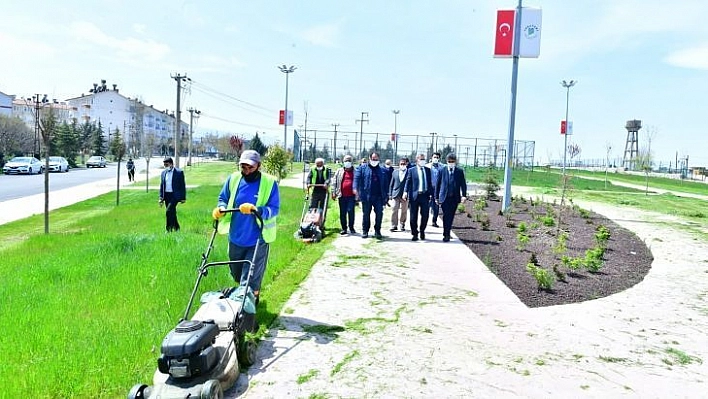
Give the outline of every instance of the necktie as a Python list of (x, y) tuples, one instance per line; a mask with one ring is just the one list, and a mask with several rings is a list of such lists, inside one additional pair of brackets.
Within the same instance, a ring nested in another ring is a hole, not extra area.
[(425, 192), (427, 191), (426, 182), (427, 179), (426, 178), (425, 169), (421, 167), (422, 185), (422, 191)]

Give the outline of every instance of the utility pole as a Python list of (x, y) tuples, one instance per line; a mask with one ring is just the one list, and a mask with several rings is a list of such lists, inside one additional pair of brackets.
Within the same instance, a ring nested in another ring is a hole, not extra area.
[(333, 145), (334, 149), (333, 160), (335, 160), (336, 162), (337, 156), (337, 129), (340, 124), (339, 123), (335, 123), (331, 125), (334, 127), (334, 136)]
[[(304, 124), (304, 145), (307, 146), (307, 129), (308, 111), (309, 111), (308, 106), (308, 102), (304, 100), (305, 123)], [(307, 150), (305, 150), (305, 155), (307, 152)]]
[(287, 153), (287, 137), (288, 115), (288, 94), (289, 78), (289, 74), (294, 72), (298, 68), (294, 66), (288, 66), (284, 64), (278, 67), (280, 71), (286, 74), (286, 80), (285, 103), (285, 107), (283, 120), (284, 128), (284, 135), (283, 148)]
[(458, 155), (457, 146), (457, 134), (452, 135), (454, 136), (454, 144), (455, 142), (454, 148), (454, 152), (456, 156)]
[(179, 156), (179, 141), (181, 130), (181, 98), (182, 82), (190, 79), (185, 75), (178, 74), (170, 76), (177, 82), (176, 114), (176, 125), (174, 133), (174, 161), (175, 167), (180, 167)]
[(191, 166), (192, 162), (192, 147), (193, 125), (193, 121), (195, 117), (195, 113), (198, 120), (200, 114), (202, 112), (191, 107), (188, 110), (190, 114), (190, 128), (189, 132), (188, 155), (188, 159), (187, 166)]
[(362, 151), (364, 151), (363, 146), (363, 123), (367, 121), (367, 125), (369, 121), (368, 119), (364, 119), (364, 115), (368, 117), (369, 113), (367, 112), (361, 112), (361, 119), (355, 121), (360, 124), (359, 147), (359, 151), (357, 154), (357, 158)]

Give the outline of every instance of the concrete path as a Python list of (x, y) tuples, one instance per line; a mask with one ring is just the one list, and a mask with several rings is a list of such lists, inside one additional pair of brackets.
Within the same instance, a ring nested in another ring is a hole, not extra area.
[[(458, 240), (443, 244), (440, 229), (429, 228), (425, 242), (411, 242), (409, 232), (386, 233), (382, 242), (355, 236), (339, 237), (284, 307), (283, 313), (259, 347), (258, 363), (242, 375), (236, 388), (227, 393), (227, 397), (268, 398), (437, 397), (494, 398), (598, 397), (675, 398), (707, 397), (708, 366), (708, 245), (677, 231), (651, 223), (655, 215), (596, 204), (582, 204), (633, 231), (650, 246), (656, 259), (651, 271), (641, 283), (622, 293), (585, 303), (533, 309), (527, 308)], [(300, 187), (300, 179), (290, 179), (282, 183)], [(386, 208), (385, 228), (391, 210)]]

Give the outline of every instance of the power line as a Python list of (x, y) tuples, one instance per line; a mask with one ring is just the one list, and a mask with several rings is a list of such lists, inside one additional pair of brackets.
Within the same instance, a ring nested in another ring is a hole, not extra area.
[(246, 126), (264, 130), (270, 130), (273, 128), (271, 127), (266, 127), (259, 125), (250, 124), (236, 121), (223, 118), (207, 114), (208, 113), (202, 113), (201, 116), (206, 118), (213, 119), (221, 121), (238, 125)]
[(205, 85), (198, 82), (192, 81), (192, 83), (203, 88), (204, 89), (215, 93), (233, 100), (250, 106), (256, 108), (266, 111), (271, 112), (276, 112), (272, 109), (268, 108), (240, 99), (228, 94), (224, 93)]

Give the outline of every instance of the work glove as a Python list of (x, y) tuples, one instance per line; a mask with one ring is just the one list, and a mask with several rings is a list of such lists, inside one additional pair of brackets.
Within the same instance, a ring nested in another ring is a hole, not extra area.
[(225, 214), (220, 207), (213, 208), (212, 215), (215, 220), (217, 220), (223, 217)]
[(249, 203), (244, 203), (239, 206), (239, 211), (243, 214), (251, 214), (252, 212), (257, 210), (257, 209), (253, 204)]

